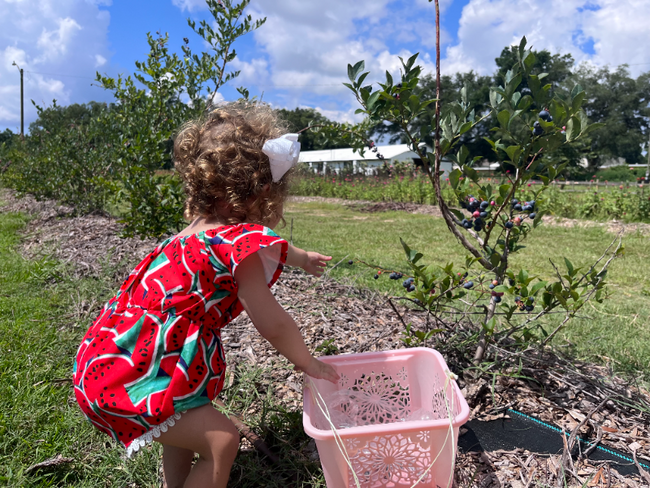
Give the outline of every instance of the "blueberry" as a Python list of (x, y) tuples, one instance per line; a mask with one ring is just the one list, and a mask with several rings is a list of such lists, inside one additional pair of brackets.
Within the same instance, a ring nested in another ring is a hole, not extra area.
[(523, 208), (521, 204), (517, 204), (514, 206), (514, 210), (517, 211), (522, 211)]
[(353, 264), (353, 260), (349, 260), (348, 263), (348, 265), (352, 265)]
[(390, 279), (393, 280), (398, 279), (396, 278), (396, 274), (395, 272), (391, 272), (391, 274), (389, 276)]
[(488, 208), (489, 204), (490, 203), (486, 201), (482, 201), (484, 202), (481, 202), (480, 207), (481, 209), (485, 209)]
[(503, 299), (499, 296), (495, 296), (494, 299), (494, 300), (496, 303), (500, 303), (502, 300)]
[(542, 120), (549, 121), (550, 115), (549, 111), (543, 110), (540, 113), (539, 111), (538, 117), (542, 119)]
[(544, 130), (538, 122), (536, 122), (534, 123), (533, 134), (535, 136), (539, 136), (543, 134), (544, 134)]
[(533, 207), (529, 205), (525, 205), (523, 208), (523, 211), (527, 212), (531, 212), (533, 209)]
[(485, 212), (480, 212), (480, 214), (479, 214), (481, 218), (486, 218), (488, 215), (488, 213), (484, 211)]
[(535, 219), (536, 215), (536, 213), (532, 212), (534, 213), (530, 213), (529, 216), (531, 219)]
[(519, 203), (520, 202), (516, 199), (512, 199), (511, 203), (513, 206)]
[(510, 286), (514, 286), (515, 285), (515, 281), (513, 279), (509, 279), (509, 284)]
[(407, 290), (408, 292), (412, 292), (416, 290), (416, 287), (412, 284), (408, 286)]
[(490, 284), (489, 287), (489, 289), (494, 289), (495, 287), (495, 285), (494, 284)]
[(525, 310), (528, 312), (530, 312), (534, 310), (534, 306), (533, 305), (529, 305), (525, 307)]
[(534, 207), (536, 203), (536, 201), (532, 201), (528, 202), (528, 204)]
[(465, 283), (464, 282), (463, 287), (466, 289), (471, 289), (474, 285), (475, 284), (471, 281), (469, 281)]
[(514, 225), (512, 221), (509, 221), (505, 223), (505, 227), (508, 229), (509, 229), (513, 228)]
[(376, 275), (375, 273), (374, 278), (376, 281), (379, 277), (379, 275), (377, 274)]

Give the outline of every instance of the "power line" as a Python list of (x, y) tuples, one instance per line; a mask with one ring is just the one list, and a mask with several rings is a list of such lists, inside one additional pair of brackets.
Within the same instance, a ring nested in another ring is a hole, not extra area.
[(64, 77), (68, 77), (84, 79), (89, 79), (94, 80), (97, 78), (92, 78), (83, 76), (64, 74), (57, 74), (49, 73), (37, 72), (25, 70), (26, 73), (37, 74), (49, 76)]

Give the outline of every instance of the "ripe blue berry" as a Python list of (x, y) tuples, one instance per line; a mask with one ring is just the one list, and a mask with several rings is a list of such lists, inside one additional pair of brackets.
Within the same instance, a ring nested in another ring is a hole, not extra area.
[(349, 260), (348, 263), (348, 265), (352, 265), (353, 264), (353, 260)]
[(408, 292), (412, 292), (415, 291), (416, 287), (412, 284), (410, 284), (407, 289)]
[(496, 303), (500, 303), (502, 300), (503, 299), (499, 296), (495, 296), (494, 299), (494, 300)]
[(512, 199), (511, 203), (513, 206), (519, 203), (520, 202), (516, 199)]
[(540, 112), (539, 111), (538, 117), (546, 121), (549, 121), (550, 115), (549, 111), (543, 110)]
[(517, 204), (514, 206), (514, 210), (517, 211), (522, 211), (523, 208), (521, 204)]
[(489, 287), (489, 289), (494, 289), (495, 287), (495, 285), (494, 284), (490, 284)]
[(530, 213), (529, 216), (531, 219), (535, 219), (536, 215), (536, 213), (532, 212), (534, 213)]
[(505, 223), (505, 227), (508, 229), (509, 229), (513, 228), (514, 225), (512, 221), (509, 221)]
[(379, 277), (379, 275), (377, 274), (376, 275), (375, 273), (374, 278), (376, 281)]
[(482, 218), (486, 218), (488, 215), (488, 213), (484, 211), (485, 212), (480, 212), (480, 217)]
[(481, 209), (485, 209), (488, 208), (489, 204), (490, 203), (486, 201), (482, 201), (484, 202), (481, 202), (480, 207)]
[(466, 289), (471, 289), (474, 285), (475, 284), (471, 281), (469, 281), (465, 283), (464, 282), (463, 287)]

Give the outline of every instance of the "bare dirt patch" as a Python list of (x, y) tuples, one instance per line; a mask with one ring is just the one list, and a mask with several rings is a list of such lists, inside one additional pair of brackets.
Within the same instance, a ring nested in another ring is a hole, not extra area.
[[(581, 363), (550, 352), (528, 351), (524, 353), (513, 353), (493, 348), (488, 356), (493, 359), (512, 364), (512, 368), (492, 371), (476, 382), (466, 373), (471, 360), (452, 338), (468, 334), (468, 330), (454, 329), (434, 337), (427, 345), (443, 352), (451, 369), (460, 376), (459, 383), (472, 411), (472, 418), (488, 421), (508, 416), (507, 409), (511, 408), (571, 431), (576, 431), (607, 447), (617, 449), (631, 458), (635, 452), (642, 464), (650, 461), (650, 404), (647, 392), (631, 382), (617, 377), (607, 367)], [(316, 279), (289, 267), (273, 290), (275, 296), (300, 326), (308, 346), (313, 350), (331, 338), (339, 353), (347, 353), (404, 348), (401, 336), (406, 322), (423, 331), (434, 325), (423, 311), (407, 306), (398, 299), (355, 288), (327, 277)], [(72, 210), (50, 202), (37, 202), (31, 198), (16, 199), (12, 192), (2, 189), (0, 212), (25, 212), (33, 216), (27, 227), (21, 251), (26, 258), (48, 252), (73, 267), (78, 278), (101, 273), (109, 250), (111, 260), (123, 262), (124, 274), (154, 248), (157, 241), (119, 238), (123, 226), (106, 215), (74, 216)], [(650, 487), (650, 480), (639, 475), (623, 476), (603, 463), (577, 459), (572, 466), (559, 455), (542, 455), (518, 449), (513, 451), (472, 452), (459, 454), (456, 473), (456, 487), (582, 486), (584, 482), (595, 481), (590, 486)], [(264, 367), (277, 397), (287, 409), (300, 410), (302, 398), (302, 380), (259, 335), (246, 315), (242, 314), (224, 330), (223, 337), (229, 365), (248, 363)], [(561, 484), (563, 469), (572, 469), (565, 485)], [(87, 314), (97, 315), (98, 305)], [(115, 276), (116, 287), (124, 276)]]

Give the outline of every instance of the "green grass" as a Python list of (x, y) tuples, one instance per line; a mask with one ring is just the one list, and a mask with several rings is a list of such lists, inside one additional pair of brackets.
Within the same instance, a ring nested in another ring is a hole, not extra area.
[[(278, 233), (289, 239), (291, 218), (293, 221), (293, 243), (299, 247), (332, 255), (334, 264), (345, 258), (330, 274), (335, 278), (349, 280), (356, 285), (398, 295), (403, 292), (399, 282), (391, 281), (383, 274), (378, 281), (373, 279), (375, 271), (362, 264), (347, 265), (347, 259), (360, 260), (389, 269), (407, 272), (404, 252), (399, 241), (401, 236), (411, 247), (425, 254), (423, 262), (444, 265), (450, 261), (464, 265), (466, 252), (449, 233), (443, 219), (401, 212), (369, 213), (355, 212), (343, 206), (319, 203), (291, 203), (284, 214), (288, 225)], [(611, 297), (602, 304), (586, 305), (581, 314), (584, 318), (575, 318), (555, 340), (555, 344), (572, 344), (571, 350), (578, 358), (600, 362), (611, 362), (615, 370), (637, 377), (650, 378), (650, 283), (648, 271), (650, 259), (650, 239), (640, 234), (632, 234), (624, 237), (625, 256), (612, 264), (608, 278), (610, 285)], [(584, 228), (572, 227), (542, 226), (535, 230), (525, 243), (527, 247), (512, 258), (514, 268), (522, 267), (543, 278), (549, 278), (553, 270), (549, 262), (549, 258), (560, 264), (564, 255), (577, 266), (588, 266), (599, 257), (615, 236), (599, 227)]]
[[(78, 487), (159, 487), (158, 477), (161, 449), (156, 443), (130, 460), (124, 458), (124, 449), (105, 435), (94, 429), (83, 417), (76, 403), (70, 379), (76, 349), (97, 311), (77, 313), (79, 303), (96, 300), (102, 303), (113, 294), (119, 283), (115, 281), (115, 265), (123, 270), (123, 264), (115, 263), (102, 274), (105, 278), (74, 280), (63, 266), (47, 257), (31, 261), (24, 259), (15, 251), (20, 241), (19, 233), (28, 220), (22, 215), (0, 213), (0, 486), (21, 487), (71, 486)], [(271, 371), (244, 366), (235, 369), (232, 383), (223, 393), (228, 411), (239, 414), (253, 430), (264, 437), (271, 450), (282, 460), (271, 467), (254, 450), (240, 452), (233, 468), (229, 487), (248, 487), (325, 486), (320, 465), (306, 458), (302, 451), (310, 439), (303, 433), (301, 411), (283, 408), (273, 394)], [(74, 460), (53, 469), (25, 471), (31, 466), (59, 455)], [(286, 361), (275, 367), (286, 367)]]

